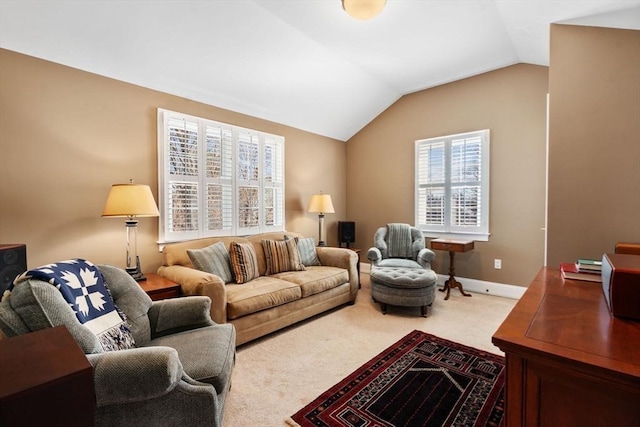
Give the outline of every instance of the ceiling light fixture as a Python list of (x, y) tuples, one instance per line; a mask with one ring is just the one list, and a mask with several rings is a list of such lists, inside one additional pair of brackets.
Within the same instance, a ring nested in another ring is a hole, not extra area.
[(386, 4), (386, 0), (342, 0), (343, 9), (351, 16), (356, 19), (363, 20), (368, 20), (373, 18), (381, 12)]

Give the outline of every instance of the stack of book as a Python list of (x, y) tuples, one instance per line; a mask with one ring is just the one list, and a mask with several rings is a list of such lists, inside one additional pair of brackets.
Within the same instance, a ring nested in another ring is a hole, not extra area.
[(601, 282), (601, 270), (602, 264), (600, 260), (581, 258), (575, 263), (561, 263), (561, 270), (563, 278), (577, 280), (582, 280), (596, 282)]

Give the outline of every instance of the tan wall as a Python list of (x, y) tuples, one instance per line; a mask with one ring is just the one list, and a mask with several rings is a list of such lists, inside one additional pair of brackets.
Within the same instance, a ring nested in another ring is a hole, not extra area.
[(604, 252), (612, 252), (617, 241), (640, 241), (640, 31), (561, 25), (552, 25), (549, 83), (550, 94), (549, 149), (549, 219), (548, 264), (557, 266), (561, 262), (571, 262), (580, 257), (600, 258)]
[[(346, 145), (342, 142), (281, 125), (121, 82), (5, 50), (0, 50), (0, 243), (26, 243), (29, 268), (72, 257), (83, 257), (96, 262), (124, 266), (125, 219), (100, 217), (111, 184), (130, 180), (150, 185), (157, 199), (156, 108), (164, 108), (281, 135), (286, 138), (286, 207), (287, 229), (317, 238), (317, 215), (305, 212), (310, 196), (321, 190), (332, 195), (336, 213), (327, 215), (328, 243), (337, 245), (336, 223), (346, 217)], [(139, 225), (139, 249), (144, 271), (154, 271), (161, 261), (156, 242), (158, 235), (156, 218), (141, 218)]]
[[(348, 218), (356, 222), (356, 246), (364, 249), (361, 259), (366, 261), (366, 249), (371, 245), (376, 228), (390, 222), (414, 223), (414, 140), (489, 128), (491, 132), (490, 163), (490, 241), (476, 243), (474, 251), (456, 256), (456, 272), (459, 276), (515, 285), (528, 285), (543, 263), (545, 186), (546, 108), (548, 69), (544, 67), (520, 64), (403, 97), (347, 142), (347, 174)], [(448, 271), (448, 253), (438, 252), (434, 270), (443, 275)], [(502, 259), (502, 270), (495, 270), (492, 263), (495, 258)]]

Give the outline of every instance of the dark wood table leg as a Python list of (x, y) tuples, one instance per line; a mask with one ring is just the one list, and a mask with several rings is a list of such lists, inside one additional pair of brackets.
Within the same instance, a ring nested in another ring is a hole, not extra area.
[(449, 275), (450, 275), (449, 279), (445, 281), (445, 284), (443, 288), (438, 290), (442, 292), (446, 291), (446, 295), (444, 300), (448, 300), (450, 295), (450, 290), (457, 287), (463, 296), (471, 297), (472, 295), (465, 292), (461, 283), (455, 279), (455, 267), (454, 263), (455, 257), (455, 251), (449, 251), (450, 258)]

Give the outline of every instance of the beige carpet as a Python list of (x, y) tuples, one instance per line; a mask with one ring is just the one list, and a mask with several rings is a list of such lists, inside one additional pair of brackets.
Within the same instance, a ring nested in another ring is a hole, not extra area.
[(232, 381), (232, 387), (226, 403), (225, 427), (284, 426), (285, 420), (326, 390), (383, 350), (413, 330), (417, 329), (450, 340), (498, 354), (500, 350), (491, 343), (491, 337), (515, 304), (516, 300), (473, 293), (471, 297), (462, 297), (458, 290), (452, 290), (449, 301), (444, 301), (444, 293), (436, 290), (436, 301), (429, 309), (427, 318), (421, 318), (419, 308), (389, 307), (387, 316), (382, 314), (378, 305), (371, 300), (369, 276), (362, 273), (362, 285), (355, 305), (341, 307), (239, 347)]

